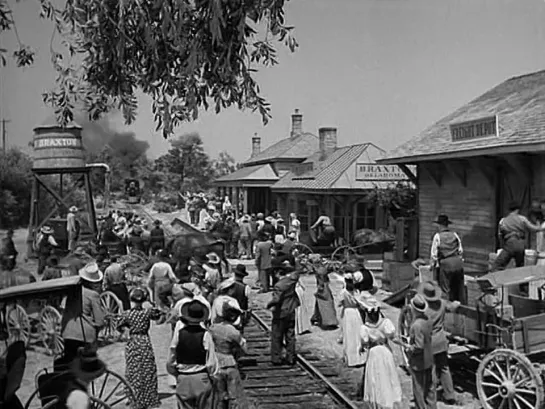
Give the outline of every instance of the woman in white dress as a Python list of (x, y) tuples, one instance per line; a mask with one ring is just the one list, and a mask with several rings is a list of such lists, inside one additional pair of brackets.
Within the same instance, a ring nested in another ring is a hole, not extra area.
[(395, 337), (395, 326), (388, 318), (384, 318), (380, 312), (380, 304), (373, 296), (361, 300), (366, 312), (365, 321), (360, 330), (360, 334), (362, 345), (362, 352), (367, 351), (367, 359), (363, 376), (363, 400), (369, 409), (394, 409), (401, 408), (402, 398), (402, 391), (396, 365), (389, 343)]
[(359, 293), (355, 288), (354, 282), (352, 274), (349, 273), (344, 275), (345, 287), (340, 294), (341, 320), (342, 336), (340, 340), (343, 345), (343, 358), (348, 367), (357, 367), (364, 364), (364, 357), (360, 352), (361, 348), (360, 329), (363, 324), (362, 316), (361, 305), (358, 299)]
[(312, 312), (309, 306), (308, 297), (305, 293), (305, 288), (302, 283), (300, 278), (295, 289), (300, 302), (300, 306), (296, 308), (296, 334), (301, 335), (305, 333), (310, 332), (311, 328), (311, 320)]

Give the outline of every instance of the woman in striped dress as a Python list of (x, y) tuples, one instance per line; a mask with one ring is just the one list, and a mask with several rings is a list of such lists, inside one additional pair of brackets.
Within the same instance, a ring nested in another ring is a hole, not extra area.
[(144, 309), (142, 305), (147, 299), (148, 292), (139, 288), (137, 288), (131, 291), (130, 298), (133, 308), (123, 313), (118, 324), (119, 328), (127, 327), (129, 330), (130, 339), (126, 345), (125, 351), (126, 367), (126, 378), (133, 390), (135, 395), (135, 401), (130, 403), (132, 409), (147, 409), (160, 407), (160, 402), (158, 396), (158, 387), (157, 368), (152, 344), (149, 335), (150, 321), (159, 319), (162, 315), (160, 311), (156, 309)]

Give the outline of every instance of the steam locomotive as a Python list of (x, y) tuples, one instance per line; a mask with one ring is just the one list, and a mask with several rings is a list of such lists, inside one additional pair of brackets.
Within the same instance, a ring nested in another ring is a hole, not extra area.
[(125, 191), (127, 198), (128, 203), (132, 204), (136, 204), (140, 203), (141, 199), (141, 190), (140, 181), (136, 179), (125, 179)]

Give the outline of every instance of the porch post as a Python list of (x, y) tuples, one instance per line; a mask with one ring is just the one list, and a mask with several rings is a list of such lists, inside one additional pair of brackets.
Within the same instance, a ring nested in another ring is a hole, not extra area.
[(240, 189), (239, 187), (235, 187), (235, 201), (233, 205), (234, 205), (235, 209), (235, 217), (238, 221), (239, 216), (240, 217), (239, 213), (240, 195)]
[(247, 187), (243, 187), (243, 212), (245, 213), (249, 213), (248, 204), (248, 189)]

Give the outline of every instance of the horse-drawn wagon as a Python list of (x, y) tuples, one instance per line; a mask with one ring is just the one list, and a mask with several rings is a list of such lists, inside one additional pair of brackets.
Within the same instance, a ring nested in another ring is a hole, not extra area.
[[(62, 298), (65, 306), (75, 313), (81, 312), (82, 304), (82, 288), (80, 276), (63, 278), (25, 284), (0, 290), (0, 305), (3, 315), (11, 308), (17, 309), (20, 305), (25, 305), (38, 299), (48, 300), (54, 298)], [(93, 408), (109, 409), (126, 400), (134, 400), (134, 393), (123, 377), (108, 369), (102, 376), (92, 382), (89, 387)], [(52, 408), (56, 406), (63, 391), (61, 381), (69, 372), (57, 364), (61, 360), (57, 359), (54, 364), (58, 368), (44, 369), (36, 375), (36, 389), (28, 398), (24, 409)], [(6, 328), (2, 328), (2, 332), (11, 332), (6, 324)], [(5, 343), (10, 344), (10, 338), (6, 338)]]
[[(453, 312), (448, 312), (445, 319), (445, 329), (449, 333), (451, 342), (451, 354), (464, 353), (479, 361), (476, 371), (476, 388), (480, 402), (484, 409), (542, 409), (545, 405), (545, 396), (543, 380), (545, 359), (545, 266), (528, 266), (490, 273), (477, 278), (466, 277), (467, 300)], [(407, 336), (411, 318), (411, 310), (407, 306), (402, 309), (399, 320), (399, 329), (402, 336)]]

